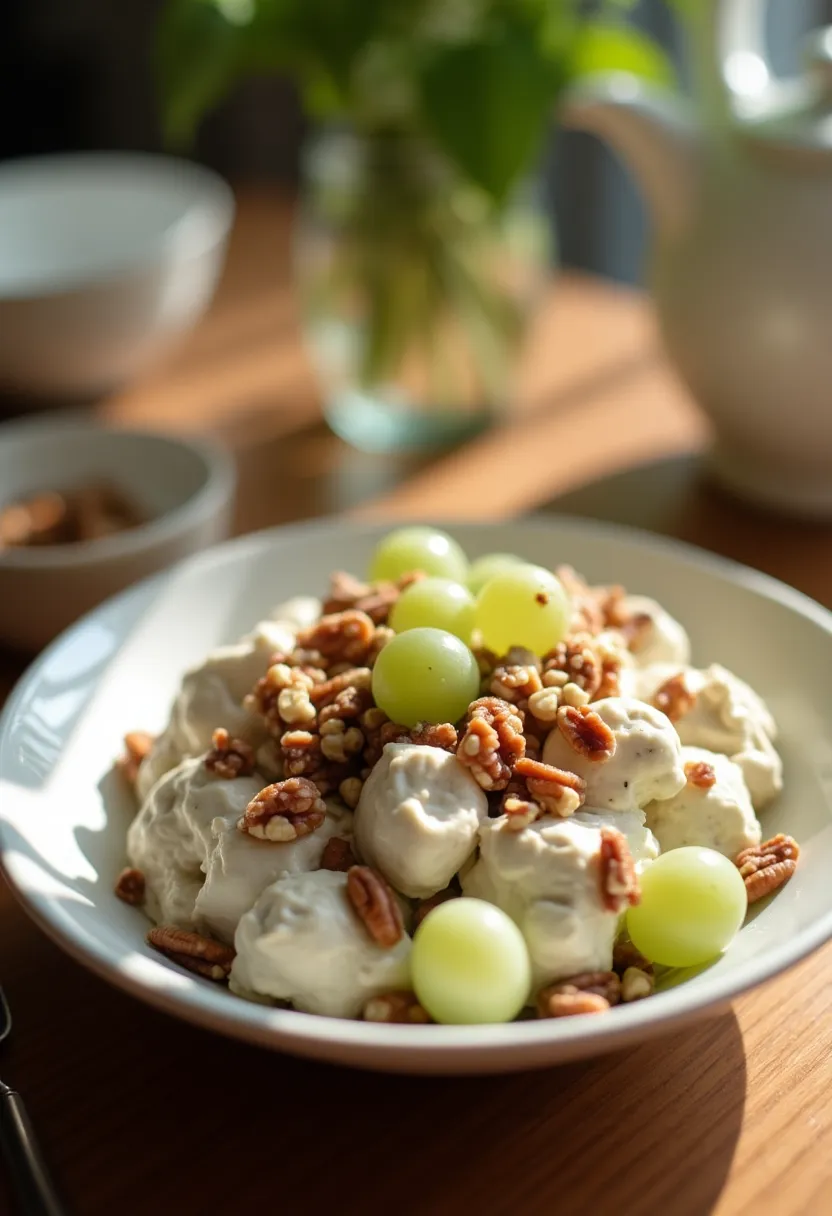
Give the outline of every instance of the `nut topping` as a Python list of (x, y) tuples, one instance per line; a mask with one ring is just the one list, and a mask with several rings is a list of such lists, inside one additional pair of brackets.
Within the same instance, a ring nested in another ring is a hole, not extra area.
[(420, 925), (429, 912), (441, 904), (459, 896), (459, 892), (451, 888), (446, 888), (423, 900), (419, 903), (413, 915), (413, 924), (414, 930)]
[[(524, 779), (530, 797), (542, 808), (543, 812), (562, 817), (567, 817), (575, 812), (585, 800), (586, 783), (582, 778), (575, 774), (524, 756), (515, 765), (514, 772), (516, 777)], [(505, 807), (507, 813), (511, 814), (509, 808)]]
[(458, 745), (456, 753), (458, 761), (470, 770), (477, 783), (485, 790), (501, 790), (508, 785), (514, 765), (525, 753), (525, 739), (523, 733), (523, 719), (512, 705), (498, 697), (486, 696), (472, 702), (469, 708), (467, 725)]
[(494, 669), (490, 679), (489, 691), (492, 695), (521, 709), (525, 709), (531, 696), (541, 691), (542, 687), (540, 672), (535, 665), (503, 664)]
[(169, 925), (162, 925), (153, 927), (147, 934), (147, 942), (173, 961), (196, 974), (218, 981), (227, 980), (235, 955), (233, 948), (200, 934)]
[(332, 837), (325, 845), (321, 859), (320, 869), (346, 873), (357, 863), (349, 841), (339, 837)]
[(622, 833), (613, 828), (603, 827), (601, 831), (601, 842), (598, 856), (601, 898), (606, 910), (620, 915), (628, 906), (636, 906), (640, 901), (641, 895), (639, 882), (632, 856), (626, 839)]
[(231, 780), (238, 777), (251, 775), (254, 771), (255, 763), (255, 754), (252, 747), (240, 739), (232, 739), (226, 729), (218, 728), (212, 734), (212, 748), (205, 757), (205, 767), (220, 778)]
[(125, 753), (117, 760), (117, 768), (131, 786), (135, 786), (141, 764), (153, 747), (154, 737), (147, 732), (139, 731), (131, 731), (124, 736)]
[(368, 866), (354, 864), (347, 873), (347, 894), (351, 904), (370, 935), (379, 946), (391, 949), (400, 941), (404, 933), (402, 914), (393, 890), (382, 876)]
[(309, 628), (299, 631), (297, 641), (299, 647), (318, 651), (330, 663), (348, 662), (358, 666), (365, 662), (375, 633), (375, 624), (365, 612), (349, 609), (342, 612), (326, 615)]
[(238, 823), (239, 830), (260, 840), (282, 843), (289, 842), (311, 833), (321, 826), (325, 818), (326, 806), (313, 782), (303, 777), (292, 777), (265, 787), (252, 799)]
[(630, 967), (625, 970), (621, 979), (621, 1001), (627, 1003), (647, 997), (653, 994), (655, 987), (655, 980), (653, 974), (635, 967)]
[(749, 904), (761, 899), (785, 884), (795, 872), (800, 851), (797, 842), (791, 837), (781, 833), (759, 845), (745, 849), (736, 857), (735, 862), (744, 880)]
[(688, 688), (685, 679), (685, 674), (680, 672), (663, 683), (655, 693), (653, 697), (653, 702), (654, 707), (665, 713), (672, 723), (678, 721), (687, 714), (696, 706), (697, 694)]
[(141, 870), (131, 867), (126, 867), (121, 872), (117, 880), (114, 890), (117, 897), (126, 903), (135, 906), (139, 906), (144, 902), (146, 882), (144, 874)]
[(619, 977), (612, 971), (599, 971), (579, 974), (541, 989), (537, 999), (538, 1017), (547, 1018), (605, 1012), (621, 1000), (621, 987)]
[(705, 791), (713, 787), (716, 782), (716, 774), (713, 766), (703, 761), (692, 761), (685, 764), (684, 769), (688, 785), (701, 790)]
[(559, 709), (557, 716), (557, 727), (571, 748), (586, 759), (595, 762), (605, 762), (612, 758), (616, 749), (616, 742), (614, 733), (597, 712), (586, 706), (580, 707), (565, 705)]
[(426, 1024), (431, 1022), (431, 1018), (419, 1003), (413, 992), (395, 991), (371, 998), (364, 1007), (362, 1018), (366, 1021), (403, 1024)]

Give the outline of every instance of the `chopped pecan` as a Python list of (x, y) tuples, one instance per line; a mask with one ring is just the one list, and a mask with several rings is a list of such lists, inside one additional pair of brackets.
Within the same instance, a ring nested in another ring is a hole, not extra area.
[(378, 625), (385, 624), (392, 608), (403, 590), (414, 582), (424, 577), (423, 572), (415, 571), (404, 575), (394, 582), (384, 581), (369, 585), (362, 583), (351, 575), (344, 572), (335, 572), (331, 577), (330, 595), (323, 605), (324, 614), (335, 614), (352, 608), (365, 613)]
[(621, 978), (621, 1001), (627, 1003), (647, 997), (653, 994), (655, 987), (655, 981), (652, 971), (648, 972), (636, 967), (628, 967), (624, 972)]
[(205, 756), (205, 766), (210, 772), (223, 779), (232, 780), (238, 777), (252, 775), (255, 765), (255, 753), (250, 745), (238, 739), (232, 739), (225, 728), (217, 728), (212, 735), (212, 748)]
[(318, 715), (318, 722), (321, 729), (329, 720), (336, 719), (353, 723), (372, 706), (372, 693), (368, 688), (354, 687), (349, 687), (341, 690), (330, 703), (321, 708)]
[(153, 747), (154, 737), (147, 732), (137, 731), (127, 732), (124, 738), (125, 751), (118, 759), (116, 765), (118, 769), (131, 786), (135, 786), (141, 764)]
[(621, 977), (627, 969), (634, 968), (649, 974), (653, 973), (653, 966), (628, 939), (620, 939), (614, 944), (613, 955), (613, 968)]
[(629, 906), (638, 905), (641, 897), (640, 886), (633, 859), (626, 839), (622, 833), (613, 828), (603, 827), (600, 832), (601, 840), (598, 858), (600, 889), (602, 902), (608, 911), (620, 914)]
[(527, 714), (542, 723), (554, 723), (557, 717), (557, 713), (561, 703), (561, 688), (549, 686), (541, 689), (530, 696), (527, 705)]
[(688, 784), (701, 790), (709, 790), (716, 782), (716, 774), (712, 765), (703, 761), (690, 761), (685, 764), (684, 770)]
[(780, 887), (791, 878), (796, 869), (800, 851), (797, 842), (790, 836), (780, 833), (759, 845), (750, 847), (740, 852), (734, 861), (744, 881), (749, 904), (761, 899)]
[(318, 622), (297, 634), (298, 646), (320, 652), (329, 663), (348, 662), (358, 666), (365, 663), (376, 628), (373, 621), (366, 613), (353, 609), (349, 609), (342, 612), (323, 616)]
[(138, 906), (144, 902), (146, 883), (144, 873), (139, 869), (132, 867), (126, 867), (120, 873), (114, 889), (117, 897), (127, 904)]
[(235, 955), (233, 948), (200, 934), (169, 925), (158, 925), (147, 933), (147, 942), (173, 961), (195, 973), (217, 981), (227, 980)]
[(601, 682), (602, 674), (601, 661), (593, 646), (593, 639), (588, 633), (576, 633), (571, 635), (544, 656), (543, 672), (559, 671), (566, 675), (569, 683), (576, 684), (587, 693), (589, 699), (594, 699)]
[(499, 698), (521, 709), (525, 709), (531, 696), (543, 689), (539, 669), (535, 665), (502, 664), (493, 671), (489, 684), (489, 691), (492, 696)]
[(514, 769), (515, 776), (524, 779), (531, 798), (542, 807), (545, 813), (563, 817), (567, 817), (575, 812), (585, 800), (586, 782), (578, 775), (525, 756), (516, 762)]
[(424, 919), (433, 909), (441, 904), (459, 896), (458, 891), (448, 887), (421, 901), (416, 908), (413, 917), (413, 925), (414, 929), (420, 925)]
[(260, 840), (275, 842), (289, 842), (311, 833), (321, 826), (325, 818), (326, 806), (315, 784), (303, 777), (292, 777), (265, 787), (250, 801), (243, 816), (237, 821), (239, 830)]
[[(370, 668), (349, 666), (310, 689), (310, 698), (319, 710), (335, 702), (339, 695), (347, 691), (362, 691), (369, 692), (371, 687), (372, 675)], [(363, 708), (368, 708), (371, 701)]]
[(614, 971), (599, 971), (580, 974), (547, 986), (540, 991), (537, 1000), (537, 1010), (540, 1017), (547, 1018), (604, 1012), (621, 1000), (621, 987), (619, 978)]
[(619, 696), (621, 692), (620, 679), (621, 663), (620, 659), (609, 657), (603, 657), (601, 661), (601, 680), (593, 699), (598, 700)]
[(324, 870), (347, 872), (356, 864), (356, 859), (353, 853), (350, 841), (339, 837), (332, 837), (327, 841), (321, 857), (320, 868)]
[(598, 713), (587, 706), (577, 707), (566, 705), (559, 709), (557, 717), (557, 726), (564, 738), (573, 750), (588, 760), (595, 762), (605, 762), (613, 757), (616, 747), (615, 735)]
[(654, 694), (652, 702), (653, 706), (663, 712), (673, 722), (678, 721), (692, 710), (696, 704), (697, 694), (688, 688), (684, 673), (680, 672), (667, 680), (658, 688)]
[(373, 997), (364, 1005), (363, 1016), (364, 1021), (404, 1024), (426, 1024), (431, 1022), (431, 1018), (419, 1003), (413, 992), (395, 991)]
[(372, 668), (374, 665), (381, 651), (395, 635), (394, 631), (386, 626), (377, 626), (370, 640), (365, 661), (366, 665)]
[(543, 807), (536, 801), (531, 799), (527, 792), (511, 790), (511, 782), (502, 799), (501, 809), (505, 817), (505, 828), (511, 831), (519, 832), (543, 816), (544, 812)]
[(523, 720), (513, 705), (499, 698), (488, 696), (474, 701), (469, 707), (467, 724), (457, 747), (457, 758), (462, 765), (468, 768), (479, 785), (486, 790), (504, 789), (508, 784), (514, 764), (525, 754), (526, 743), (523, 732)]
[(594, 635), (602, 631), (605, 624), (604, 612), (602, 606), (604, 598), (604, 589), (599, 590), (591, 588), (582, 577), (570, 566), (563, 565), (556, 568), (555, 573), (569, 595), (573, 610), (572, 623), (573, 629)]
[(286, 660), (289, 656), (281, 655), (279, 662), (272, 662), (266, 673), (255, 685), (251, 693), (245, 698), (244, 705), (251, 712), (260, 714), (273, 737), (279, 738), (287, 726), (312, 725), (316, 717), (316, 711), (310, 700), (310, 690), (316, 684), (315, 672), (325, 679), (325, 674), (320, 669), (303, 666), (292, 666)]
[(400, 941), (404, 933), (402, 914), (393, 890), (382, 876), (368, 866), (355, 865), (347, 872), (347, 895), (352, 906), (375, 942), (385, 948), (392, 948)]
[(451, 723), (441, 723), (435, 724), (420, 722), (410, 732), (410, 743), (436, 747), (451, 752), (456, 750), (458, 739), (456, 728)]
[(285, 775), (289, 777), (308, 777), (316, 782), (325, 776), (325, 764), (319, 734), (304, 730), (292, 730), (284, 733), (280, 738), (281, 755)]

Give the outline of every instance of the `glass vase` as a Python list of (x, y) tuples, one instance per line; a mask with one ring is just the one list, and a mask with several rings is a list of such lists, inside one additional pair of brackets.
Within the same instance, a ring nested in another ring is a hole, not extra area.
[(328, 131), (314, 138), (305, 157), (303, 189), (296, 227), (296, 272), (305, 336), (320, 383), (326, 417), (334, 431), (354, 445), (368, 451), (424, 450), (461, 441), (493, 421), (511, 399), (513, 379), (529, 316), (546, 281), (551, 257), (551, 232), (539, 189), (527, 181), (504, 208), (496, 209), (479, 191), (462, 181), (426, 142), (399, 133), (364, 135)]

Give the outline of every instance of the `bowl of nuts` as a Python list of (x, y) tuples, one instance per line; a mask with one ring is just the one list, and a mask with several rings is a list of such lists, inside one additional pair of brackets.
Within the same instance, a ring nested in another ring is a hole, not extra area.
[(0, 426), (0, 642), (28, 651), (39, 649), (80, 616), (109, 596), (226, 536), (235, 485), (233, 461), (222, 449), (206, 440), (112, 429), (84, 421), (35, 419)]

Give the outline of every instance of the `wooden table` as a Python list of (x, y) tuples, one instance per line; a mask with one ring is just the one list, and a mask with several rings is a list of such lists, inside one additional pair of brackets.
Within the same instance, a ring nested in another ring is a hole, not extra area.
[[(289, 1216), (336, 1212), (368, 1216), (648, 1214), (832, 1214), (832, 944), (784, 977), (737, 1001), (731, 1013), (627, 1053), (538, 1073), (464, 1080), (376, 1076), (310, 1064), (222, 1039), (152, 1011), (89, 975), (43, 937), (2, 888), (0, 892), (0, 973), (17, 1019), (13, 1039), (2, 1057), (2, 1074), (23, 1090), (62, 1189), (77, 1216), (234, 1216), (263, 1211)], [(532, 337), (520, 402), (503, 427), (430, 462), (358, 455), (325, 430), (300, 345), (288, 276), (287, 209), (276, 196), (245, 195), (223, 284), (209, 317), (166, 365), (98, 408), (112, 422), (217, 431), (235, 448), (242, 477), (237, 524), (239, 531), (328, 511), (491, 518), (552, 505), (592, 516), (625, 519), (690, 539), (778, 575), (832, 604), (832, 530), (769, 520), (720, 497), (701, 484), (698, 457), (707, 428), (669, 372), (658, 349), (650, 309), (640, 296), (585, 278), (563, 276)], [(21, 666), (8, 656), (2, 665), (7, 684)]]

